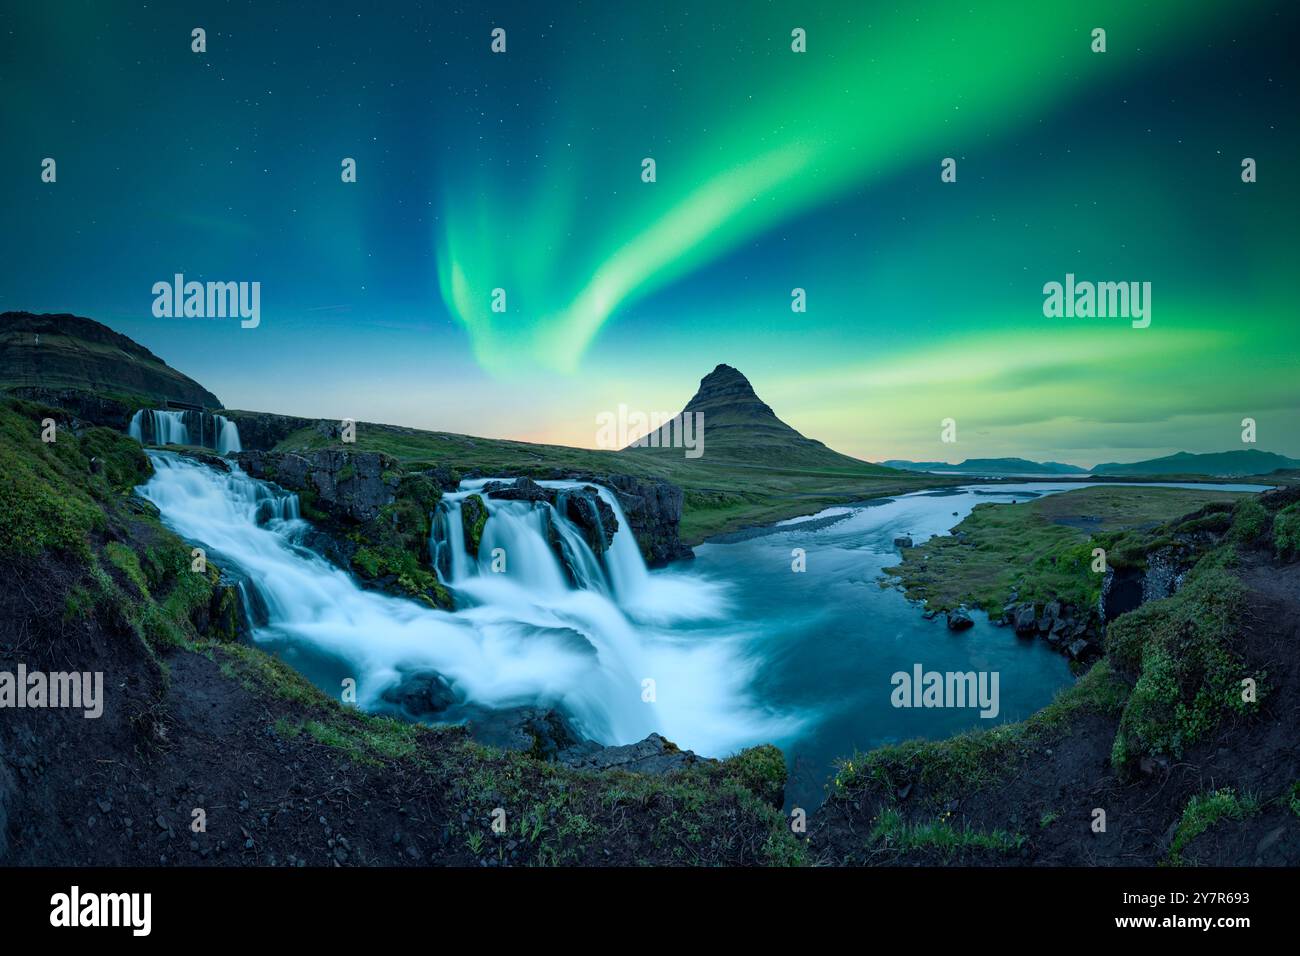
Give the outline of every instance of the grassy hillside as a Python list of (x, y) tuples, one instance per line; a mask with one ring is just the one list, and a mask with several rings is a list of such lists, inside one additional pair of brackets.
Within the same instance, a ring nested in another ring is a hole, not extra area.
[[(943, 611), (964, 603), (994, 613), (1002, 608), (1015, 589), (1023, 600), (1046, 600), (1055, 596), (1079, 606), (1096, 605), (1102, 576), (1090, 572), (1094, 534), (1151, 528), (1214, 502), (1232, 502), (1250, 494), (1179, 488), (1098, 486), (1046, 496), (1015, 505), (988, 503), (977, 505), (950, 536), (939, 536), (903, 553), (901, 565), (886, 570), (898, 576), (909, 598), (925, 600), (928, 606)], [(1114, 534), (1106, 540), (1109, 555), (1121, 538)]]

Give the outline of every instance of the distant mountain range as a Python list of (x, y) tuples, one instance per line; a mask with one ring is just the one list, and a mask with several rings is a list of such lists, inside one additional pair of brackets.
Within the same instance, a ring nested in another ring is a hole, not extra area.
[(1300, 460), (1277, 454), (1250, 449), (1236, 451), (1200, 454), (1181, 452), (1165, 457), (1131, 463), (1102, 463), (1092, 469), (1092, 473), (1100, 475), (1199, 475), (1226, 477), (1265, 475), (1276, 470), (1300, 467)]
[(1019, 458), (967, 459), (957, 464), (942, 462), (922, 462), (895, 459), (882, 462), (884, 466), (902, 470), (946, 474), (989, 475), (1067, 475), (1132, 476), (1175, 475), (1218, 477), (1237, 477), (1268, 474), (1276, 470), (1300, 468), (1300, 460), (1278, 454), (1252, 450), (1200, 454), (1181, 452), (1164, 457), (1128, 463), (1109, 462), (1100, 464), (1091, 469), (1055, 462), (1036, 462)]
[(907, 471), (983, 475), (1087, 474), (1086, 470), (1077, 466), (1055, 462), (1036, 462), (1020, 458), (978, 458), (965, 460), (957, 464), (942, 462), (918, 462), (906, 460), (888, 460), (881, 463), (885, 466)]

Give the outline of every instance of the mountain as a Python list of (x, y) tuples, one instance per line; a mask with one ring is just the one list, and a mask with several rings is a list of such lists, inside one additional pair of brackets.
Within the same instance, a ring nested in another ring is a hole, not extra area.
[[(704, 459), (806, 468), (810, 466), (840, 469), (850, 468), (860, 473), (889, 474), (890, 470), (835, 452), (820, 441), (806, 437), (777, 417), (771, 407), (761, 400), (746, 377), (739, 370), (721, 363), (701, 380), (698, 390), (682, 410), (682, 416), (703, 415)], [(631, 446), (623, 451), (638, 453), (663, 451), (655, 448)], [(681, 449), (673, 449), (676, 455), (682, 456)]]
[(1064, 475), (1087, 474), (1086, 469), (1058, 462), (1036, 462), (1020, 458), (1003, 458), (985, 459), (971, 458), (954, 465), (944, 462), (916, 462), (904, 460), (888, 460), (882, 463), (888, 467), (911, 471), (989, 475), (1028, 475), (1059, 474)]
[(219, 409), (223, 406), (214, 394), (167, 364), (144, 347), (94, 320), (68, 314), (35, 314), (27, 312), (0, 312), (0, 392), (10, 392), (19, 396), (63, 405), (98, 423), (125, 427), (121, 418), (143, 404), (163, 405), (169, 402)]
[(1224, 477), (1264, 475), (1276, 470), (1300, 467), (1300, 461), (1278, 454), (1249, 449), (1236, 451), (1200, 454), (1181, 452), (1165, 457), (1129, 463), (1102, 463), (1093, 468), (1092, 473), (1102, 475), (1161, 475), (1180, 474)]

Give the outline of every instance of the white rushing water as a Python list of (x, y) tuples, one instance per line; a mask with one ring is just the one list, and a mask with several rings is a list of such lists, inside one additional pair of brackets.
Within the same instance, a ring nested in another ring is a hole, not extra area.
[[(173, 454), (153, 452), (155, 474), (141, 490), (180, 536), (206, 546), (215, 562), (238, 570), (266, 608), (267, 624), (255, 630), (254, 639), (282, 646), (285, 641), (337, 660), (357, 679), (359, 704), (369, 707), (406, 673), (434, 670), (446, 679), (461, 700), (491, 707), (539, 704), (562, 708), (588, 737), (607, 743), (629, 743), (657, 731), (684, 747), (719, 756), (756, 742), (785, 739), (798, 729), (799, 719), (774, 714), (754, 703), (747, 685), (759, 662), (746, 657), (743, 641), (729, 635), (674, 634), (669, 622), (717, 620), (729, 610), (721, 587), (700, 577), (666, 572), (648, 573), (614, 495), (600, 489), (620, 522), (613, 544), (602, 560), (587, 545), (580, 532), (549, 505), (486, 499), (489, 515), (477, 560), (466, 552), (458, 509), (472, 487), (447, 496), (437, 517), (449, 584), (462, 608), (453, 614), (359, 587), (351, 576), (302, 545), (310, 526), (297, 517), (297, 497), (245, 475), (236, 466), (227, 474)], [(562, 563), (547, 542), (552, 529), (567, 559)], [(493, 550), (504, 555), (505, 570), (493, 571)], [(654, 681), (654, 700), (646, 700), (645, 680)], [(579, 486), (548, 482), (563, 491)]]

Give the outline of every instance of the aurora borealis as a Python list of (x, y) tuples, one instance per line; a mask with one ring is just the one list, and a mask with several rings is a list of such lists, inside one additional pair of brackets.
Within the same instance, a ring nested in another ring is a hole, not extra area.
[[(596, 414), (621, 405), (676, 412), (716, 363), (736, 365), (789, 424), (845, 453), (871, 459), (1017, 456), (1082, 464), (1237, 447), (1243, 416), (1258, 420), (1260, 449), (1300, 455), (1296, 300), (1295, 72), (1289, 47), (1298, 16), (1281, 3), (892, 3), (813, 3), (320, 5), (309, 15), (288, 4), (53, 4), (9, 11), (0, 23), (0, 82), (5, 138), (0, 177), (8, 240), (0, 271), (0, 308), (79, 312), (127, 333), (237, 407), (382, 421), (468, 433), (593, 446)], [(261, 326), (152, 317), (152, 283), (179, 274), (262, 283)], [(1041, 286), (1068, 274), (1153, 285), (1152, 323), (1043, 317)], [(939, 444), (941, 419), (957, 419), (958, 445)], [(357, 183), (340, 183), (341, 158), (357, 159)], [(190, 52), (192, 27), (207, 29), (207, 53)], [(40, 182), (40, 161), (58, 159), (57, 183)], [(1241, 182), (1242, 158), (1258, 161), (1258, 182)], [(940, 182), (943, 158), (957, 160), (957, 182)], [(806, 289), (807, 312), (791, 312), (791, 289)], [(489, 49), (494, 27), (507, 31), (506, 53)], [(791, 51), (791, 29), (806, 30), (807, 52)], [(1106, 29), (1106, 53), (1090, 50), (1095, 27)], [(506, 312), (490, 311), (493, 289), (506, 290)], [(643, 158), (655, 159), (656, 182), (641, 181)]]

